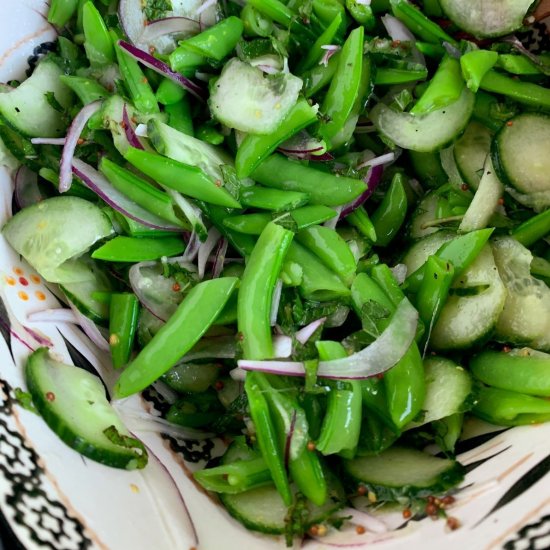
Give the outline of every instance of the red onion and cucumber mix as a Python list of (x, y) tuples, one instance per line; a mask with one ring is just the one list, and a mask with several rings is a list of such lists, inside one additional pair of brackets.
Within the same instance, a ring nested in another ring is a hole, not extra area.
[(356, 545), (369, 533), (385, 532), (383, 516), (372, 517), (370, 508), (398, 502), (405, 518), (444, 515), (465, 472), (454, 456), (465, 418), (473, 416), (504, 427), (550, 421), (550, 197), (550, 53), (528, 51), (517, 37), (538, 15), (533, 0), (488, 0), (481, 11), (475, 0), (312, 0), (66, 2), (52, 0), (48, 17), (59, 33), (56, 49), (44, 57), (27, 80), (3, 86), (0, 95), (2, 158), (13, 167), (16, 212), (2, 229), (5, 239), (56, 291), (68, 308), (34, 313), (27, 320), (77, 323), (96, 345), (112, 354), (113, 372), (103, 375), (109, 396), (97, 378), (73, 366), (59, 364), (44, 346), (30, 355), (24, 376), (34, 404), (48, 425), (66, 443), (92, 459), (117, 468), (141, 468), (147, 464), (147, 449), (137, 438), (124, 399), (153, 385), (170, 403), (164, 418), (154, 419), (157, 428), (191, 438), (222, 436), (228, 446), (219, 460), (194, 473), (196, 483), (216, 495), (229, 513), (247, 528), (269, 534), (322, 539), (337, 546)]

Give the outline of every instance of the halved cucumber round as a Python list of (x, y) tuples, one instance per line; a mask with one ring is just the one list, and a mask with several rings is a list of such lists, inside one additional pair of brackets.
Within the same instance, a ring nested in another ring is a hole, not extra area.
[[(284, 534), (287, 523), (286, 519), (288, 510), (274, 485), (259, 487), (239, 494), (220, 494), (220, 499), (230, 514), (248, 529), (269, 534)], [(322, 522), (343, 506), (345, 501), (345, 494), (343, 488), (338, 480), (333, 477), (329, 479), (328, 497), (325, 504), (319, 507), (307, 501), (306, 505), (308, 516), (305, 522), (305, 528)]]
[(447, 16), (459, 27), (463, 30), (478, 37), (495, 37), (507, 35), (522, 27), (524, 19), (534, 0), (440, 0), (440, 6)]
[(530, 265), (533, 257), (529, 250), (512, 238), (500, 238), (493, 243), (493, 249), (496, 265), (506, 289), (506, 295), (504, 307), (496, 326), (496, 335), (500, 340), (526, 346), (545, 351), (550, 351), (550, 288), (542, 281), (533, 277), (530, 272)]
[[(147, 454), (145, 448), (136, 440), (132, 438), (119, 417), (106, 398), (104, 387), (98, 377), (80, 368), (55, 361), (49, 354), (47, 348), (40, 348), (29, 356), (25, 369), (26, 382), (36, 407), (45, 421), (61, 440), (78, 452), (91, 459), (109, 466), (126, 469), (143, 468), (147, 462)], [(105, 430), (110, 431), (114, 437), (110, 438), (106, 435)]]
[(471, 121), (462, 135), (456, 142), (454, 146), (454, 158), (459, 171), (466, 183), (474, 189), (477, 189), (482, 176), (486, 158), (491, 149), (492, 135), (489, 129), (485, 126), (475, 121)]
[(440, 197), (435, 191), (428, 194), (421, 200), (411, 218), (410, 228), (409, 232), (411, 238), (415, 240), (423, 238), (431, 234), (436, 233), (440, 229), (436, 226), (430, 226), (426, 227), (423, 225), (427, 222), (431, 222), (437, 218), (437, 213)]
[(109, 306), (108, 302), (97, 299), (94, 293), (107, 293), (113, 290), (112, 284), (106, 274), (92, 260), (80, 262), (85, 264), (89, 272), (89, 278), (86, 280), (60, 285), (67, 298), (72, 302), (81, 313), (96, 323), (100, 323), (109, 319)]
[(463, 130), (467, 124), (473, 111), (475, 99), (475, 95), (465, 87), (460, 97), (451, 104), (422, 116), (416, 116), (407, 112), (400, 112), (392, 109), (383, 103), (379, 103), (370, 111), (369, 116), (377, 130), (402, 148), (422, 152), (428, 152), (441, 149), (457, 137)]
[(472, 391), (472, 381), (468, 372), (463, 368), (452, 361), (443, 357), (428, 357), (424, 362), (424, 366), (426, 386), (426, 396), (422, 407), (424, 414), (421, 421), (411, 423), (404, 429), (411, 429), (449, 416), (456, 413), (464, 412), (466, 402)]
[(453, 487), (462, 481), (464, 474), (464, 468), (455, 460), (439, 458), (414, 449), (394, 446), (376, 456), (367, 456), (343, 461), (343, 468), (346, 473), (354, 482), (364, 484), (368, 491), (374, 493), (378, 502), (396, 501), (403, 497), (419, 497), (441, 493)]
[(525, 113), (512, 118), (497, 134), (493, 143), (492, 159), (499, 176), (503, 182), (514, 188), (513, 196), (519, 202), (540, 211), (550, 205), (550, 157), (547, 150), (547, 145), (550, 140), (550, 116), (538, 113)]
[(496, 211), (504, 190), (502, 183), (498, 177), (494, 168), (491, 157), (487, 156), (482, 177), (473, 199), (470, 204), (459, 226), (459, 232), (468, 232), (483, 229), (489, 224), (491, 217)]
[(493, 331), (503, 309), (506, 297), (506, 291), (496, 268), (490, 245), (485, 245), (477, 258), (453, 286), (451, 292), (431, 333), (430, 343), (433, 348), (443, 350), (469, 348), (485, 340)]
[(100, 208), (90, 202), (80, 198), (71, 196), (63, 196), (48, 199), (23, 209), (10, 219), (3, 229), (3, 233), (11, 246), (20, 254), (49, 282), (64, 283), (88, 280), (89, 276), (88, 270), (63, 269), (63, 263), (84, 253), (97, 241), (110, 235), (113, 230), (109, 219)]
[(0, 113), (12, 126), (24, 134), (33, 137), (58, 137), (64, 135), (66, 124), (63, 119), (63, 115), (50, 104), (47, 94), (53, 94), (53, 98), (64, 108), (70, 107), (72, 93), (70, 89), (61, 82), (60, 77), (64, 72), (55, 62), (49, 59), (44, 59), (38, 66), (32, 75), (16, 88), (0, 93)]

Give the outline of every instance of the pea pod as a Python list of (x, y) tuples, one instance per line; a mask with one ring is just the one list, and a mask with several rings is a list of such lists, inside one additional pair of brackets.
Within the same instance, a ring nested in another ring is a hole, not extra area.
[[(407, 352), (399, 362), (384, 374), (384, 382), (390, 418), (396, 428), (401, 429), (420, 412), (424, 399), (425, 391), (425, 384), (423, 364), (417, 345), (413, 343)], [(352, 301), (355, 311), (361, 316), (364, 305), (372, 299), (392, 313), (396, 308), (392, 301), (374, 280), (363, 272), (356, 277), (351, 289)], [(375, 322), (380, 333), (387, 325), (388, 319), (383, 318)]]
[(248, 399), (248, 403), (251, 417), (254, 423), (256, 431), (256, 437), (263, 457), (270, 471), (274, 483), (286, 506), (290, 505), (292, 501), (292, 496), (284, 463), (284, 457), (279, 445), (277, 432), (273, 423), (267, 401), (256, 378), (259, 373), (251, 372), (246, 374), (245, 389)]
[(427, 326), (434, 326), (447, 299), (450, 287), (454, 278), (454, 267), (450, 263), (435, 256), (431, 256), (426, 263), (424, 273), (424, 277), (419, 289), (416, 299), (417, 308), (421, 319)]
[(309, 167), (297, 162), (289, 160), (281, 155), (275, 154), (263, 161), (252, 174), (253, 179), (266, 186), (284, 190), (300, 191), (309, 194), (311, 203), (328, 206), (338, 206), (351, 201), (362, 193), (366, 187), (364, 181), (343, 176), (338, 176)]
[(176, 256), (180, 254), (184, 251), (185, 247), (183, 240), (176, 237), (154, 238), (137, 238), (122, 236), (118, 236), (106, 243), (97, 249), (92, 253), (92, 258), (105, 261), (120, 262), (136, 262), (156, 260), (165, 257)]
[(291, 232), (271, 222), (266, 226), (253, 249), (245, 269), (239, 290), (238, 311), (238, 327), (242, 338), (243, 354), (246, 359), (267, 359), (273, 357), (273, 346), (270, 322), (270, 312), (274, 288), (284, 259), (293, 237)]
[(512, 236), (519, 242), (525, 246), (528, 247), (536, 243), (540, 239), (550, 233), (550, 210), (546, 210), (530, 218), (513, 230)]
[(485, 351), (473, 357), (470, 363), (470, 368), (475, 377), (484, 383), (500, 389), (518, 392), (541, 397), (550, 397), (550, 355), (525, 348), (521, 350), (514, 350), (507, 353), (495, 351)]
[(348, 296), (350, 292), (348, 288), (336, 274), (325, 266), (316, 256), (304, 247), (294, 241), (289, 249), (286, 260), (288, 264), (293, 263), (300, 267), (301, 275), (299, 285), (301, 292), (305, 298), (320, 301), (327, 301)]
[(243, 32), (243, 24), (240, 18), (233, 15), (222, 20), (218, 23), (198, 34), (181, 42), (178, 49), (184, 49), (204, 58), (208, 58), (220, 61), (233, 51)]
[(93, 66), (102, 67), (114, 63), (115, 59), (115, 54), (111, 37), (103, 19), (101, 15), (91, 0), (87, 0), (82, 7), (82, 20), (85, 39), (84, 45), (88, 59)]
[(50, 7), (48, 11), (48, 22), (57, 27), (62, 28), (69, 21), (76, 11), (78, 6), (78, 0), (51, 0)]
[(241, 191), (240, 200), (243, 206), (278, 212), (289, 210), (302, 206), (308, 202), (310, 196), (305, 193), (294, 191), (284, 191), (276, 189), (272, 189), (259, 186), (254, 186)]
[(199, 283), (191, 290), (180, 304), (175, 312), (123, 372), (114, 389), (115, 398), (127, 397), (142, 390), (159, 378), (172, 367), (195, 345), (216, 319), (236, 287), (239, 279), (232, 277), (225, 277)]
[(402, 21), (413, 33), (419, 36), (424, 40), (431, 43), (448, 42), (449, 44), (456, 45), (456, 41), (441, 29), (441, 27), (424, 15), (419, 9), (414, 6), (407, 0), (390, 0), (391, 8), (395, 17)]
[(180, 86), (179, 86), (171, 80), (164, 78), (159, 85), (156, 91), (156, 95), (157, 101), (163, 105), (172, 105), (179, 102), (185, 97), (186, 93), (184, 89)]
[(237, 494), (253, 488), (262, 486), (272, 482), (271, 473), (264, 459), (261, 457), (247, 460), (240, 460), (227, 464), (194, 472), (193, 476), (206, 490), (220, 493), (231, 494)]
[(434, 76), (430, 82), (427, 88), (410, 112), (416, 115), (424, 115), (453, 103), (460, 97), (465, 85), (461, 72), (461, 67), (459, 61), (447, 55), (441, 62)]
[[(358, 443), (361, 426), (362, 393), (360, 381), (347, 380), (343, 382), (334, 382), (329, 393), (327, 410), (323, 422), (320, 435), (316, 444), (317, 449), (325, 455), (333, 454), (345, 451), (354, 451)], [(326, 341), (317, 341), (316, 346), (321, 360), (332, 360), (347, 357), (346, 349), (338, 342)]]
[(323, 505), (327, 498), (327, 485), (319, 457), (316, 452), (308, 449), (307, 444), (309, 440), (309, 429), (305, 411), (299, 406), (297, 401), (277, 376), (268, 378), (263, 373), (256, 373), (256, 380), (263, 391), (279, 434), (280, 447), (285, 456), (290, 474), (300, 491), (310, 500), (318, 505)]
[(188, 96), (184, 96), (181, 101), (171, 104), (165, 105), (165, 112), (168, 116), (168, 124), (173, 128), (187, 135), (194, 136), (193, 123), (191, 113), (191, 109)]
[(299, 63), (296, 69), (297, 75), (313, 67), (317, 64), (324, 54), (323, 46), (331, 44), (334, 44), (337, 33), (342, 23), (343, 19), (342, 13), (338, 13), (326, 29), (319, 37)]
[(340, 132), (351, 113), (360, 90), (363, 67), (363, 55), (364, 27), (358, 27), (351, 32), (342, 49), (338, 65), (320, 110), (327, 119), (321, 122), (319, 132), (328, 144)]
[(372, 222), (376, 236), (376, 244), (379, 246), (387, 246), (397, 234), (405, 220), (408, 204), (407, 196), (404, 185), (404, 179), (402, 174), (396, 173), (392, 180), (389, 190), (384, 196), (382, 202), (370, 218)]
[(309, 98), (315, 95), (330, 83), (336, 72), (339, 62), (340, 56), (340, 52), (337, 52), (333, 55), (332, 55), (326, 64), (320, 64), (307, 71), (302, 74), (302, 78), (304, 82), (303, 92), (306, 98)]
[(264, 160), (282, 143), (304, 128), (317, 121), (317, 108), (312, 106), (305, 100), (301, 99), (295, 104), (279, 126), (274, 132), (266, 135), (255, 135), (251, 134), (247, 135), (239, 147), (236, 157), (235, 162), (238, 177), (245, 178), (249, 176), (259, 165)]
[(99, 167), (100, 170), (116, 189), (150, 212), (177, 225), (182, 226), (181, 220), (175, 214), (172, 201), (168, 195), (133, 173), (104, 157), (100, 162)]
[[(115, 50), (118, 66), (132, 100), (137, 110), (142, 113), (147, 114), (153, 114), (160, 112), (155, 95), (148, 81), (136, 60), (135, 60), (124, 50), (120, 46), (118, 41)], [(113, 33), (111, 33), (114, 39), (119, 38)]]
[(483, 387), (478, 390), (477, 395), (478, 400), (472, 411), (477, 416), (484, 420), (497, 425), (506, 426), (513, 426), (531, 424), (545, 422), (550, 420), (550, 401), (541, 398), (501, 389), (489, 387)]
[(326, 266), (339, 276), (346, 285), (350, 285), (355, 274), (357, 265), (352, 252), (348, 245), (340, 235), (332, 229), (317, 225), (301, 231), (296, 235), (296, 239), (309, 250), (315, 254)]
[(480, 84), (480, 89), (490, 92), (504, 95), (518, 102), (546, 111), (550, 110), (550, 90), (542, 86), (528, 82), (523, 82), (502, 74), (492, 69), (486, 73)]
[(67, 75), (60, 75), (60, 81), (62, 82), (74, 91), (84, 106), (86, 105), (100, 99), (104, 99), (111, 94), (98, 82), (90, 78)]
[(129, 147), (124, 158), (138, 169), (161, 184), (191, 197), (217, 205), (233, 208), (240, 208), (239, 202), (234, 199), (227, 190), (220, 186), (200, 169), (162, 156), (158, 154)]
[(138, 322), (139, 307), (139, 303), (136, 296), (130, 293), (112, 293), (110, 300), (109, 333), (110, 333), (109, 341), (114, 368), (120, 368), (124, 366), (130, 358), (135, 334)]

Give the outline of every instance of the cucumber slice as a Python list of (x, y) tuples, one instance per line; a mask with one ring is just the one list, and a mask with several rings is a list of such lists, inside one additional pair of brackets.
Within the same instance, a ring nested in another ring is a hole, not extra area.
[(430, 357), (424, 360), (424, 366), (426, 386), (426, 395), (423, 406), (424, 415), (421, 421), (412, 422), (404, 429), (411, 429), (449, 416), (453, 414), (463, 412), (468, 408), (465, 403), (472, 391), (472, 383), (471, 378), (467, 371), (452, 361), (442, 357)]
[(424, 264), (429, 257), (437, 252), (442, 245), (456, 237), (456, 234), (447, 230), (441, 230), (425, 237), (413, 244), (402, 259), (402, 263), (406, 265), (408, 275), (412, 274)]
[[(26, 382), (36, 407), (47, 424), (67, 445), (88, 458), (109, 466), (126, 469), (143, 468), (147, 462), (147, 454), (143, 445), (131, 437), (119, 417), (107, 400), (104, 388), (99, 378), (84, 370), (77, 367), (60, 363), (51, 358), (46, 348), (40, 348), (29, 356), (25, 369)], [(116, 443), (103, 432), (108, 429), (122, 436), (120, 444)]]
[(533, 257), (529, 250), (512, 238), (497, 239), (493, 244), (493, 249), (496, 265), (506, 289), (505, 305), (496, 325), (496, 335), (500, 340), (526, 346), (544, 351), (550, 351), (550, 288), (542, 281), (533, 277), (530, 272), (530, 265)]
[(48, 95), (52, 93), (56, 101), (65, 109), (70, 107), (72, 94), (69, 88), (62, 83), (59, 77), (64, 73), (56, 63), (49, 59), (45, 59), (38, 66), (30, 77), (14, 89), (0, 93), (0, 114), (15, 128), (24, 134), (33, 137), (59, 137), (64, 135), (66, 128), (62, 113), (55, 109), (48, 100)]
[(454, 156), (456, 164), (461, 175), (465, 182), (475, 190), (478, 188), (483, 172), (486, 159), (491, 149), (492, 135), (489, 129), (485, 126), (475, 121), (471, 121), (462, 135), (456, 142), (454, 146)]
[(436, 226), (424, 227), (425, 222), (430, 222), (436, 219), (438, 206), (440, 198), (438, 194), (432, 192), (425, 196), (418, 205), (411, 218), (410, 233), (410, 237), (415, 240), (421, 239), (429, 235), (437, 232), (440, 229)]
[(81, 198), (69, 196), (61, 196), (48, 199), (23, 209), (10, 219), (3, 229), (3, 233), (11, 246), (20, 254), (49, 282), (62, 283), (75, 282), (89, 279), (89, 270), (78, 271), (72, 267), (64, 270), (64, 263), (86, 252), (95, 242), (110, 235), (113, 230), (110, 220), (99, 207)]
[(459, 227), (459, 232), (468, 232), (486, 228), (491, 217), (495, 212), (498, 206), (499, 200), (502, 196), (504, 190), (503, 185), (496, 173), (490, 155), (486, 160), (483, 175), (480, 182), (473, 199), (464, 215)]
[(507, 35), (517, 30), (523, 26), (523, 22), (534, 0), (440, 0), (440, 5), (445, 14), (461, 29), (477, 37), (495, 37)]
[(105, 321), (109, 318), (109, 304), (103, 301), (97, 300), (94, 296), (95, 293), (107, 293), (112, 292), (113, 288), (109, 279), (105, 273), (98, 267), (96, 263), (91, 260), (86, 262), (87, 267), (90, 275), (89, 279), (81, 282), (66, 283), (60, 286), (67, 297), (76, 307), (81, 313), (96, 323), (101, 323)]
[(464, 468), (455, 460), (439, 458), (417, 450), (396, 446), (388, 449), (377, 456), (367, 456), (343, 461), (343, 468), (346, 473), (354, 482), (355, 487), (358, 483), (366, 486), (368, 491), (374, 493), (378, 502), (395, 501), (403, 497), (421, 497), (446, 491), (461, 482), (464, 476)]
[[(220, 499), (230, 514), (248, 529), (268, 534), (283, 534), (287, 525), (286, 519), (288, 510), (274, 485), (268, 485), (237, 494), (220, 494)], [(331, 477), (329, 484), (327, 502), (322, 506), (317, 506), (308, 501), (306, 502), (307, 518), (305, 522), (306, 529), (310, 526), (324, 521), (343, 506), (345, 501), (345, 493), (339, 481)]]
[(437, 322), (433, 328), (430, 340), (431, 346), (435, 349), (444, 350), (469, 348), (484, 341), (493, 332), (504, 306), (506, 298), (506, 290), (496, 268), (491, 247), (486, 245), (472, 264), (453, 286), (454, 292), (449, 296)]
[(228, 127), (254, 134), (270, 134), (278, 127), (296, 102), (303, 83), (301, 79), (289, 73), (281, 73), (265, 76), (261, 70), (237, 59), (233, 58), (225, 65), (219, 78), (211, 88), (211, 94), (209, 104), (213, 116)]
[(536, 113), (526, 113), (516, 116), (504, 125), (495, 138), (492, 151), (493, 161), (499, 175), (503, 182), (512, 186), (516, 193), (511, 190), (514, 198), (524, 205), (540, 210), (550, 206), (550, 180), (547, 176), (550, 172), (550, 157), (547, 151), (547, 145), (550, 139), (550, 116)]
[(442, 149), (462, 132), (466, 126), (473, 111), (475, 95), (465, 87), (460, 97), (451, 104), (422, 116), (415, 116), (406, 112), (399, 112), (382, 103), (377, 104), (370, 112), (369, 116), (377, 129), (396, 144), (405, 149), (422, 152), (429, 152)]

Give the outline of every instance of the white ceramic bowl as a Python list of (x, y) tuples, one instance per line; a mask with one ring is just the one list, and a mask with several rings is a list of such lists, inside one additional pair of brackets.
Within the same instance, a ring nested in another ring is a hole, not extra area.
[[(159, 424), (149, 418), (166, 406), (162, 398), (150, 391), (145, 398), (133, 397), (124, 416), (129, 428), (149, 446), (154, 455), (145, 471), (122, 472), (88, 460), (63, 444), (37, 415), (22, 408), (15, 399), (14, 389), (23, 386), (22, 368), (29, 351), (45, 343), (63, 360), (104, 372), (109, 359), (71, 324), (28, 322), (28, 313), (61, 305), (36, 274), (8, 245), (0, 234), (0, 463), (0, 506), (5, 530), (13, 537), (10, 548), (18, 543), (25, 549), (77, 550), (82, 549), (137, 550), (266, 550), (286, 548), (282, 539), (255, 534), (244, 529), (191, 480), (190, 472), (217, 451), (216, 441), (183, 441), (159, 432)], [(392, 530), (385, 534), (356, 534), (353, 530), (323, 542), (305, 541), (304, 546), (312, 550), (345, 546), (391, 550), (406, 548), (429, 550), (550, 549), (550, 424), (505, 430), (474, 421), (467, 425), (459, 459), (469, 470), (451, 513), (462, 523), (460, 529), (447, 533), (444, 522), (423, 519), (405, 522), (399, 513), (382, 518)], [(42, 0), (0, 0), (0, 81), (23, 78), (31, 60), (48, 48), (40, 45), (55, 40), (55, 33), (46, 21), (47, 2)], [(11, 216), (12, 174), (7, 167), (0, 167), (0, 227)], [(533, 42), (542, 40), (542, 28), (534, 35)]]

